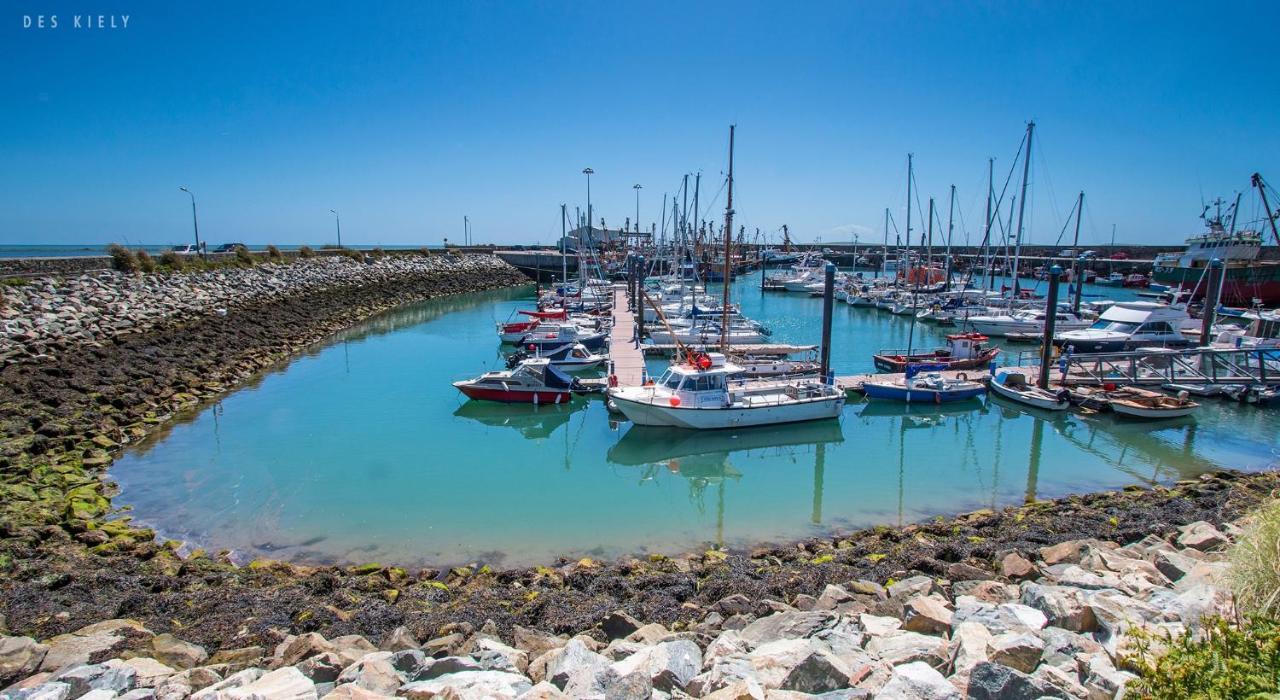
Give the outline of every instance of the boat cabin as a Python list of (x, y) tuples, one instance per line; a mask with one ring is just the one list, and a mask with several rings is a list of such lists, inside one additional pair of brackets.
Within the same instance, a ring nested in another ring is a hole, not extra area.
[(728, 393), (732, 382), (743, 375), (744, 369), (728, 362), (722, 353), (700, 353), (692, 356), (691, 362), (671, 365), (654, 384), (669, 393), (672, 406), (701, 407), (722, 407), (729, 403)]
[(974, 332), (968, 333), (946, 335), (949, 357), (953, 359), (968, 359), (980, 356), (985, 349), (984, 344), (989, 341), (988, 336)]

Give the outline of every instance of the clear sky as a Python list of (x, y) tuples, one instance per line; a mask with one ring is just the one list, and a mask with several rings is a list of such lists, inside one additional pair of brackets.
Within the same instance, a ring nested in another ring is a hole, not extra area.
[[(728, 123), (737, 123), (735, 198), (738, 223), (772, 233), (786, 222), (797, 241), (880, 240), (886, 206), (902, 224), (907, 152), (915, 153), (922, 202), (935, 195), (945, 216), (949, 185), (958, 187), (958, 217), (973, 240), (981, 237), (987, 158), (995, 156), (998, 181), (1009, 168), (1028, 119), (1037, 120), (1029, 234), (1031, 242), (1054, 242), (1079, 190), (1086, 190), (1083, 243), (1107, 243), (1114, 222), (1120, 242), (1175, 243), (1199, 228), (1200, 201), (1246, 189), (1255, 169), (1280, 184), (1280, 76), (1274, 50), (1280, 3), (1080, 2), (633, 2), (98, 2), (2, 0), (0, 18), (0, 243), (185, 243), (191, 233), (186, 184), (198, 197), (201, 232), (210, 242), (320, 243), (333, 241), (331, 208), (341, 211), (344, 243), (419, 244), (461, 239), (463, 216), (470, 215), (477, 242), (549, 243), (560, 233), (559, 204), (585, 207), (584, 166), (593, 167), (592, 205), (611, 227), (634, 215), (637, 182), (644, 225), (658, 220), (662, 201), (686, 172), (704, 172), (704, 192), (716, 193), (726, 168)], [(91, 12), (128, 27), (76, 30), (73, 17)], [(723, 217), (723, 195), (702, 200), (709, 219)], [(1256, 216), (1256, 196), (1248, 192), (1243, 217)]]

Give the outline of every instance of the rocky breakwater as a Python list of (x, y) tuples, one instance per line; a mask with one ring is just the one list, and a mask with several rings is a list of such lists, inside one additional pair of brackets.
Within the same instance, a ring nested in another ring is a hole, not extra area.
[(33, 559), (70, 543), (67, 534), (105, 554), (140, 546), (145, 556), (152, 536), (119, 520), (108, 520), (112, 490), (101, 474), (123, 445), (140, 440), (179, 411), (215, 397), (333, 333), (394, 306), (436, 297), (523, 283), (527, 278), (493, 256), (430, 256), (414, 254), (373, 258), (363, 262), (334, 257), (166, 274), (127, 274), (104, 272), (64, 278), (40, 278), (22, 286), (3, 286), (0, 386), (0, 563)]
[(1198, 629), (1204, 616), (1231, 614), (1230, 598), (1219, 582), (1227, 566), (1220, 555), (1234, 526), (1197, 521), (1166, 537), (1150, 536), (1126, 545), (1094, 539), (1066, 541), (1030, 552), (1007, 551), (997, 558), (998, 573), (956, 568), (953, 580), (920, 575), (889, 581), (856, 580), (828, 585), (817, 595), (796, 594), (785, 600), (730, 595), (703, 609), (686, 625), (647, 624), (618, 609), (575, 635), (552, 635), (517, 626), (502, 636), (492, 620), (479, 627), (455, 622), (424, 643), (402, 626), (373, 641), (357, 635), (290, 634), (278, 629), (274, 644), (208, 650), (169, 634), (155, 634), (133, 620), (110, 620), (38, 642), (30, 637), (0, 638), (0, 700), (183, 700), (275, 700), (405, 698), (715, 698), (719, 700), (826, 698), (877, 698), (897, 700), (1080, 698), (1119, 698), (1134, 675), (1123, 669), (1136, 634), (1158, 638)]

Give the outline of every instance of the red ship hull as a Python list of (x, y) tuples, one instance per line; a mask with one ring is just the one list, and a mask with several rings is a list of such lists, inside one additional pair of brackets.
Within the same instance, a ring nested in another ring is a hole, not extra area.
[(528, 390), (505, 390), (488, 387), (481, 387), (473, 385), (461, 385), (457, 387), (465, 395), (472, 399), (485, 400), (506, 403), (523, 403), (543, 405), (550, 404), (568, 403), (572, 398), (572, 393), (549, 390), (532, 391)]

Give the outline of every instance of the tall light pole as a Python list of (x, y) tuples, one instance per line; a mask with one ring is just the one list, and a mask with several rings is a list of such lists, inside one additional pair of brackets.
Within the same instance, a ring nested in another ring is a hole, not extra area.
[(632, 186), (636, 194), (636, 216), (635, 221), (636, 231), (639, 232), (640, 228), (639, 210), (640, 190), (642, 189), (642, 185), (638, 183)]
[(335, 222), (337, 230), (337, 244), (339, 249), (342, 248), (340, 224), (340, 217), (337, 211), (332, 209), (330, 210), (335, 216)]
[(592, 241), (593, 236), (590, 235), (593, 229), (592, 211), (590, 189), (590, 177), (594, 172), (593, 168), (587, 167), (582, 172), (586, 175), (587, 187), (587, 202), (588, 216), (587, 220), (588, 226), (588, 242)]
[(469, 247), (470, 243), (469, 215), (464, 215), (464, 245)]
[(198, 222), (196, 210), (196, 205), (194, 195), (187, 187), (181, 186), (179, 190), (185, 192), (190, 196), (191, 200), (193, 216), (193, 225), (196, 250), (197, 254), (201, 254), (199, 234), (198, 231)]

